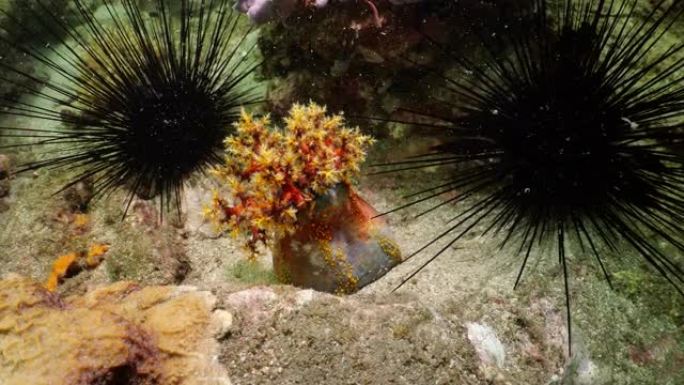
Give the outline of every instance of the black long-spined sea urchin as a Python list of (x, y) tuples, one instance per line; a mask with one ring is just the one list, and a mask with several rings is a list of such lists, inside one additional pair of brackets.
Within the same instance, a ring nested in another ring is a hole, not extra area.
[[(43, 26), (40, 36), (49, 35), (59, 43), (36, 46), (3, 38), (7, 44), (43, 65), (53, 73), (50, 80), (44, 81), (0, 62), (1, 70), (14, 73), (33, 81), (32, 85), (21, 84), (28, 96), (18, 100), (2, 100), (5, 114), (30, 118), (24, 127), (1, 127), (0, 136), (36, 139), (32, 143), (20, 142), (9, 146), (41, 145), (54, 147), (54, 151), (41, 148), (44, 158), (19, 166), (19, 172), (48, 167), (78, 170), (73, 183), (86, 178), (93, 178), (96, 194), (104, 194), (122, 186), (130, 191), (129, 201), (135, 195), (145, 198), (158, 197), (165, 208), (179, 203), (179, 192), (189, 176), (220, 160), (222, 142), (239, 113), (239, 107), (258, 101), (254, 87), (246, 86), (245, 82), (257, 66), (249, 54), (255, 47), (233, 13), (229, 0), (155, 0), (156, 15), (148, 15), (135, 0), (104, 1), (97, 15), (80, 0), (73, 1), (77, 17), (65, 20), (54, 15), (55, 0), (36, 0), (38, 6), (30, 9), (36, 25)], [(31, 34), (32, 29), (8, 13), (4, 13), (6, 24)], [(61, 121), (65, 127), (41, 127), (35, 125)], [(54, 105), (65, 105), (68, 113), (55, 111)], [(0, 81), (12, 81), (13, 77), (0, 75)]]
[[(644, 19), (636, 16), (637, 0), (567, 0), (556, 2), (535, 0), (534, 20), (488, 46), (483, 63), (456, 58), (461, 66), (460, 76), (440, 75), (443, 96), (432, 101), (445, 107), (446, 113), (409, 111), (433, 120), (429, 127), (443, 127), (446, 139), (430, 154), (394, 164), (387, 171), (460, 164), (448, 183), (418, 192), (423, 195), (399, 209), (454, 191), (459, 195), (432, 206), (428, 212), (448, 203), (462, 202), (467, 205), (438, 236), (412, 255), (446, 237), (449, 243), (434, 254), (418, 271), (477, 226), (484, 225), (484, 233), (504, 232), (502, 247), (517, 238), (522, 261), (515, 285), (520, 281), (533, 249), (548, 240), (557, 245), (557, 257), (564, 276), (568, 322), (570, 328), (569, 276), (566, 255), (568, 242), (575, 242), (595, 259), (610, 283), (610, 276), (604, 260), (622, 244), (639, 254), (682, 294), (684, 272), (678, 260), (684, 248), (684, 155), (678, 148), (684, 141), (684, 41), (668, 48), (657, 44), (680, 16), (674, 9), (660, 6)], [(494, 45), (509, 47), (501, 54)], [(664, 242), (674, 255), (662, 251)]]

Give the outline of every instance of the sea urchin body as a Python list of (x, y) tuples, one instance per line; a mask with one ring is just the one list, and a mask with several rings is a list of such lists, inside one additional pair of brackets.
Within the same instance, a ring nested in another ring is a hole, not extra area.
[[(495, 43), (507, 48), (500, 52), (490, 44), (483, 64), (457, 58), (466, 75), (440, 75), (445, 97), (434, 101), (446, 106), (447, 114), (418, 113), (438, 121), (429, 127), (442, 126), (447, 138), (430, 154), (404, 162), (393, 163), (401, 168), (461, 165), (448, 183), (419, 192), (424, 195), (404, 207), (456, 190), (459, 195), (439, 203), (428, 211), (452, 202), (464, 202), (466, 207), (439, 236), (417, 252), (448, 236), (448, 245), (437, 252), (420, 269), (480, 224), (486, 233), (504, 232), (503, 245), (518, 239), (519, 252), (524, 255), (516, 285), (523, 274), (532, 250), (545, 241), (554, 242), (564, 277), (569, 319), (569, 282), (566, 254), (569, 241), (592, 255), (610, 282), (604, 249), (615, 252), (623, 245), (633, 254), (641, 256), (682, 294), (684, 272), (678, 258), (684, 250), (684, 155), (675, 148), (684, 141), (684, 43), (656, 49), (658, 41), (679, 17), (675, 10), (658, 8), (643, 21), (636, 16), (637, 0), (566, 0), (558, 2), (536, 0), (533, 21)], [(662, 251), (665, 243), (670, 252)]]
[[(228, 0), (180, 1), (155, 0), (156, 14), (143, 12), (137, 0), (105, 1), (97, 16), (80, 0), (74, 2), (80, 25), (72, 25), (53, 16), (50, 0), (39, 0), (40, 9), (33, 12), (37, 25), (54, 26), (48, 31), (60, 44), (35, 47), (16, 41), (6, 41), (10, 45), (46, 66), (53, 74), (49, 81), (25, 87), (32, 101), (3, 101), (6, 114), (31, 118), (29, 127), (3, 127), (0, 135), (37, 139), (34, 143), (19, 143), (25, 145), (57, 146), (51, 156), (24, 164), (20, 171), (32, 170), (45, 167), (79, 170), (73, 182), (93, 177), (97, 194), (121, 187), (142, 198), (159, 197), (164, 207), (179, 201), (179, 192), (188, 177), (221, 159), (222, 142), (239, 114), (239, 106), (257, 102), (253, 89), (243, 85), (256, 66), (247, 56), (255, 46), (247, 42), (248, 32), (242, 32)], [(41, 128), (35, 126), (50, 121), (62, 122), (67, 127)], [(60, 113), (44, 106), (46, 102), (64, 105), (68, 108)], [(4, 65), (5, 69), (31, 79), (32, 75)], [(19, 23), (6, 13), (8, 23)], [(14, 28), (30, 28), (14, 24)]]

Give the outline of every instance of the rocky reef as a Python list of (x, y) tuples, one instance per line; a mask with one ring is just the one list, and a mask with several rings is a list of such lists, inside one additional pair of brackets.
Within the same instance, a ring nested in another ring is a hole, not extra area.
[(84, 295), (63, 298), (47, 291), (39, 284), (29, 279), (16, 276), (0, 281), (0, 377), (5, 385), (89, 385), (122, 384), (151, 385), (225, 385), (230, 383), (224, 370), (215, 359), (219, 347), (216, 339), (225, 336), (231, 324), (230, 314), (216, 309), (216, 299), (208, 292), (189, 287), (142, 287), (133, 283), (121, 282), (92, 290)]
[[(344, 170), (323, 162), (340, 149), (333, 146), (315, 161), (325, 165), (328, 181), (313, 189), (312, 178), (290, 178), (293, 189), (281, 189), (276, 170), (294, 162), (300, 171), (309, 163), (289, 160), (302, 154), (298, 146), (265, 154), (255, 142), (234, 148), (244, 161), (230, 172), (242, 178), (223, 179), (218, 196), (212, 175), (193, 176), (180, 198), (184, 211), (161, 220), (155, 203), (133, 197), (126, 217), (122, 219), (127, 194), (120, 192), (93, 201), (93, 180), (83, 180), (61, 192), (67, 176), (45, 169), (16, 175), (15, 170), (24, 158), (42, 155), (36, 147), (25, 153), (2, 148), (0, 156), (0, 276), (18, 272), (0, 281), (0, 385), (128, 385), (451, 384), (524, 385), (684, 384), (684, 298), (672, 295), (667, 282), (647, 274), (648, 267), (615, 260), (612, 291), (588, 262), (573, 266), (574, 353), (569, 358), (562, 295), (556, 263), (543, 264), (544, 249), (530, 257), (536, 264), (526, 281), (513, 291), (518, 260), (477, 236), (465, 237), (397, 290), (397, 286), (432, 255), (411, 255), (465, 210), (459, 205), (443, 205), (430, 216), (417, 215), (418, 209), (372, 219), (385, 221), (393, 242), (374, 242), (398, 260), (378, 264), (383, 270), (361, 285), (357, 277), (334, 283), (347, 269), (329, 269), (336, 274), (327, 277), (305, 266), (321, 282), (335, 285), (325, 291), (354, 294), (334, 295), (289, 285), (312, 286), (313, 278), (294, 281), (292, 271), (278, 268), (284, 254), (274, 245), (295, 235), (307, 235), (295, 250), (311, 256), (311, 250), (358, 250), (359, 241), (330, 235), (343, 234), (333, 225), (354, 224), (353, 211), (366, 223), (379, 212), (389, 212), (419, 187), (448, 182), (431, 168), (398, 174), (371, 175), (361, 164), (367, 149), (370, 165), (415, 154), (436, 141), (413, 126), (384, 120), (407, 120), (406, 107), (440, 113), (424, 101), (436, 91), (424, 68), (448, 72), (462, 51), (478, 58), (479, 33), (506, 34), (515, 23), (500, 17), (509, 5), (534, 3), (526, 0), (271, 0), (239, 0), (240, 30), (252, 27), (259, 44), (249, 54), (264, 62), (257, 71), (268, 92), (261, 106), (245, 106), (255, 113), (243, 127), (277, 136), (284, 132), (276, 127), (296, 103), (316, 102), (327, 107), (333, 123), (342, 123), (338, 111), (345, 111), (345, 123), (378, 140), (373, 147), (356, 152)], [(0, 0), (11, 12), (0, 18), (6, 24), (9, 16), (31, 23), (39, 3), (66, 4), (66, 0)], [(1, 63), (33, 75), (38, 83), (55, 75), (44, 66), (8, 51)], [(33, 82), (22, 83), (9, 72), (4, 72), (0, 95), (8, 106)], [(202, 210), (215, 197), (221, 220), (242, 218), (217, 230)], [(316, 220), (332, 194), (355, 197), (343, 210), (328, 210), (324, 220)], [(129, 0), (143, 9), (145, 18), (160, 20), (156, 0)], [(6, 39), (27, 39), (54, 46), (42, 36), (27, 36), (18, 27), (1, 35)], [(668, 46), (678, 44), (684, 22), (662, 37)], [(319, 130), (301, 136), (325, 149), (329, 144)], [(655, 1), (638, 0), (637, 15), (649, 14)], [(244, 205), (226, 191), (237, 184), (243, 189)], [(399, 259), (399, 249), (412, 257), (387, 272)], [(292, 230), (295, 217), (314, 226)], [(31, 118), (7, 117), (1, 124), (8, 125)], [(328, 263), (331, 253), (320, 252), (316, 262)], [(54, 12), (57, 17), (69, 17), (69, 6)], [(44, 107), (69, 113), (59, 104)], [(13, 144), (13, 138), (2, 138), (0, 145)], [(174, 10), (182, 2), (165, 0)], [(267, 244), (264, 230), (271, 231), (271, 244)], [(225, 233), (239, 229), (237, 240)], [(95, 7), (102, 0), (83, 2)]]
[(214, 294), (187, 286), (144, 286), (126, 281), (89, 289), (85, 294), (63, 297), (47, 291), (38, 282), (14, 275), (0, 281), (0, 377), (5, 385), (189, 385), (340, 383), (352, 378), (359, 383), (390, 383), (401, 377), (412, 383), (479, 384), (486, 380), (493, 384), (535, 383), (559, 370), (562, 364), (562, 318), (543, 300), (525, 308), (526, 315), (515, 309), (516, 305), (490, 293), (488, 312), (526, 319), (529, 327), (502, 328), (491, 324), (477, 308), (467, 311), (456, 302), (434, 306), (423, 303), (413, 296), (362, 295), (343, 297), (285, 286), (263, 287), (234, 291), (218, 288)]
[[(291, 103), (310, 99), (327, 105), (332, 112), (342, 110), (353, 116), (391, 116), (398, 119), (402, 115), (398, 108), (402, 103), (412, 105), (419, 104), (430, 91), (431, 85), (425, 70), (426, 65), (443, 68), (453, 64), (443, 53), (448, 52), (469, 52), (478, 49), (480, 42), (478, 35), (484, 28), (492, 33), (504, 33), (508, 26), (504, 10), (514, 4), (525, 4), (519, 0), (491, 1), (372, 1), (304, 1), (304, 6), (295, 7), (283, 20), (262, 25), (259, 45), (265, 60), (261, 70), (263, 76), (269, 79), (268, 109), (276, 114), (285, 114)], [(387, 133), (383, 127), (374, 127), (379, 138)]]

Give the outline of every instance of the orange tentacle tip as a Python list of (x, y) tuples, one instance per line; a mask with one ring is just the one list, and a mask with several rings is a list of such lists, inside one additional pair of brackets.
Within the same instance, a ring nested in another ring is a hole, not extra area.
[(86, 269), (91, 270), (100, 265), (103, 260), (103, 256), (110, 250), (110, 245), (102, 243), (97, 243), (90, 246), (87, 250), (83, 250), (79, 252), (72, 252), (58, 257), (54, 262), (50, 273), (44, 285), (48, 291), (55, 291), (61, 282), (70, 275), (75, 275)]

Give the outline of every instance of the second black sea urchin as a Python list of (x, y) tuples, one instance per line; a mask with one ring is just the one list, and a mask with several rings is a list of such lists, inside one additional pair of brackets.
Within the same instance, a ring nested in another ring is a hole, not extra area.
[(456, 165), (447, 183), (422, 190), (405, 207), (449, 193), (457, 195), (435, 204), (428, 212), (450, 203), (463, 203), (465, 208), (447, 224), (446, 228), (417, 253), (445, 238), (447, 245), (436, 251), (421, 269), (475, 228), (482, 228), (485, 234), (502, 233), (502, 246), (515, 242), (522, 261), (515, 285), (520, 281), (533, 250), (551, 242), (564, 279), (570, 325), (568, 249), (571, 242), (593, 258), (610, 283), (609, 257), (641, 256), (652, 268), (668, 280), (676, 291), (683, 294), (684, 272), (680, 261), (684, 248), (684, 154), (680, 151), (684, 138), (684, 42), (663, 45), (662, 39), (682, 17), (677, 8), (657, 5), (650, 15), (639, 15), (637, 0), (565, 0), (559, 1), (535, 0), (533, 13), (520, 16), (527, 20), (506, 36), (487, 41), (483, 61), (458, 58), (459, 70), (446, 75), (437, 73), (441, 96), (432, 99), (433, 111), (408, 111), (430, 121), (424, 125), (441, 130), (442, 144), (435, 147), (433, 152), (410, 160), (390, 164), (391, 170)]
[[(222, 142), (238, 116), (240, 106), (257, 102), (253, 87), (245, 84), (257, 65), (249, 56), (255, 45), (232, 11), (230, 0), (180, 1), (155, 0), (147, 3), (154, 6), (153, 12), (143, 11), (140, 0), (107, 1), (95, 12), (82, 0), (74, 0), (75, 17), (67, 19), (56, 16), (54, 0), (37, 0), (29, 11), (35, 19), (29, 26), (4, 11), (5, 23), (13, 28), (26, 30), (26, 35), (43, 26), (40, 35), (53, 37), (53, 43), (36, 45), (4, 39), (7, 44), (45, 67), (52, 73), (49, 80), (42, 80), (11, 66), (0, 63), (3, 72), (17, 74), (34, 82), (23, 86), (26, 96), (17, 100), (3, 100), (4, 114), (13, 116), (21, 123), (0, 129), (0, 136), (33, 140), (15, 142), (11, 146), (38, 145), (39, 158), (19, 166), (19, 171), (49, 168), (77, 170), (72, 183), (88, 178), (93, 179), (97, 195), (119, 188), (129, 190), (129, 201), (135, 195), (145, 198), (158, 197), (164, 207), (177, 206), (182, 185), (193, 174), (220, 160)], [(5, 82), (14, 77), (0, 75)], [(58, 105), (66, 106), (60, 113), (57, 109)]]

